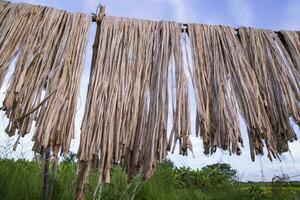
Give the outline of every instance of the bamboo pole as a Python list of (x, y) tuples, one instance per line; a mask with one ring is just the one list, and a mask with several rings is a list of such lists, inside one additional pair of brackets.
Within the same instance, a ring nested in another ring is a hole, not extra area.
[[(88, 183), (88, 179), (90, 170), (92, 163), (91, 161), (78, 160), (78, 172), (77, 181), (76, 194), (76, 198), (79, 200), (84, 200), (85, 198)], [(92, 74), (92, 70), (95, 66), (97, 55), (99, 43), (99, 39), (101, 22), (103, 18), (105, 15), (105, 6), (101, 5), (99, 9), (98, 15), (95, 15), (92, 17), (92, 21), (97, 23), (97, 27), (93, 46), (93, 51), (91, 65), (91, 72)], [(90, 82), (88, 87), (89, 89), (90, 87)]]

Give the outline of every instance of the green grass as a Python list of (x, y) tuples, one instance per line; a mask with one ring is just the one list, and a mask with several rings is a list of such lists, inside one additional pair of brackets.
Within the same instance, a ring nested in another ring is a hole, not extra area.
[[(114, 200), (118, 199), (127, 200), (135, 199), (140, 200), (191, 200), (195, 199), (204, 200), (283, 200), (293, 200), (300, 199), (300, 186), (299, 182), (291, 182), (289, 185), (285, 183), (239, 183), (233, 180), (234, 175), (233, 171), (216, 168), (210, 166), (201, 170), (194, 171), (187, 168), (175, 168), (169, 161), (158, 166), (150, 180), (143, 182), (141, 176), (136, 176), (132, 181), (128, 181), (126, 175), (120, 167), (114, 166), (112, 173), (111, 184), (104, 185), (101, 191), (97, 194), (97, 199), (110, 200)], [(29, 200), (40, 199), (42, 188), (42, 163), (39, 165), (33, 161), (16, 160), (18, 161), (4, 159), (0, 161), (0, 200), (17, 200), (22, 199)], [(53, 195), (53, 199), (61, 200), (68, 199), (75, 199), (76, 172), (77, 168), (76, 164), (72, 162), (62, 162), (59, 166), (55, 187)], [(93, 199), (93, 195), (98, 179), (98, 174), (95, 169), (90, 176), (87, 195), (87, 199)]]
[[(41, 199), (41, 195), (43, 179), (43, 163), (40, 163), (40, 165), (33, 161), (17, 160), (0, 160), (0, 200), (17, 200), (22, 199), (27, 200)], [(53, 199), (67, 200), (71, 199), (75, 199), (76, 173), (77, 167), (75, 163), (60, 163), (53, 195)], [(87, 199), (93, 199), (93, 191), (97, 182), (98, 178), (98, 174), (95, 170), (90, 176), (90, 180), (89, 189), (87, 195)], [(50, 173), (50, 179), (52, 178)]]

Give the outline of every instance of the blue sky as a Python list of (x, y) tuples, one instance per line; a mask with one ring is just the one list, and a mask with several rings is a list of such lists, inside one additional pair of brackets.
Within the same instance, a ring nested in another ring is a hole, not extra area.
[[(102, 0), (101, 3), (107, 7), (107, 15), (123, 16), (148, 19), (161, 20), (174, 20), (184, 22), (192, 22), (214, 24), (221, 24), (235, 26), (251, 26), (270, 29), (299, 29), (300, 27), (299, 20), (300, 22), (300, 1), (296, 0), (250, 0), (168, 0)], [(90, 13), (95, 11), (99, 1), (95, 0), (65, 0), (14, 0), (11, 2), (26, 2), (36, 4), (44, 5), (67, 10), (73, 12), (81, 12)]]
[[(296, 30), (300, 30), (300, 0), (251, 0), (163, 0), (102, 0), (101, 3), (106, 6), (106, 14), (108, 15), (157, 20), (171, 20), (189, 23), (222, 24), (236, 27), (243, 26), (250, 26), (260, 28), (278, 30), (283, 29)], [(176, 155), (168, 156), (179, 166), (189, 166), (193, 168), (199, 168), (203, 166), (217, 162), (226, 162), (230, 164), (239, 171), (242, 180), (262, 180), (262, 174), (265, 180), (270, 180), (275, 175), (286, 173), (292, 176), (300, 175), (300, 141), (290, 144), (291, 152), (283, 155), (282, 162), (276, 161), (270, 162), (265, 156), (257, 158), (256, 162), (251, 162), (247, 141), (245, 137), (245, 147), (241, 156), (229, 156), (228, 153), (219, 151), (214, 156), (205, 156), (202, 152), (202, 144), (199, 138), (192, 137), (195, 159), (193, 156), (183, 157)], [(79, 12), (90, 13), (95, 12), (99, 1), (95, 0), (12, 0), (12, 2), (23, 2), (42, 5), (49, 6), (74, 12)], [(85, 98), (88, 81), (93, 37), (95, 30), (95, 24), (93, 24), (91, 29), (90, 38), (86, 63), (81, 85), (80, 97), (76, 119), (76, 138), (73, 142), (72, 149), (74, 152), (78, 148), (79, 132), (80, 123), (84, 109)], [(10, 156), (19, 157), (23, 153), (26, 158), (32, 157), (31, 147), (30, 136), (22, 141), (17, 151)], [(0, 136), (0, 144), (5, 145), (9, 139), (2, 134), (6, 123), (4, 119), (3, 113), (1, 113)], [(4, 89), (2, 87), (0, 100), (2, 101)], [(245, 129), (242, 127), (243, 135), (246, 135)], [(299, 129), (296, 132), (300, 138)]]

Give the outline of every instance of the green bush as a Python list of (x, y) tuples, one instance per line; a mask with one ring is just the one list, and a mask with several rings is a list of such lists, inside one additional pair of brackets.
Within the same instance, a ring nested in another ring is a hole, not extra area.
[(267, 195), (264, 193), (263, 189), (262, 189), (259, 187), (254, 185), (250, 187), (247, 191), (247, 196), (249, 200), (260, 200), (267, 199)]

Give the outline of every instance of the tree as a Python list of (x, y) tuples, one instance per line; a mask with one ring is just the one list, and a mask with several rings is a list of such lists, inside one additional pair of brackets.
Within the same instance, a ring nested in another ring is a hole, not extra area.
[(212, 175), (222, 175), (224, 178), (229, 180), (232, 181), (236, 180), (237, 176), (237, 170), (233, 169), (230, 164), (224, 163), (215, 163), (217, 164), (207, 165), (207, 166), (202, 168), (203, 171), (207, 171), (206, 172), (211, 174)]

